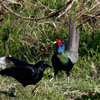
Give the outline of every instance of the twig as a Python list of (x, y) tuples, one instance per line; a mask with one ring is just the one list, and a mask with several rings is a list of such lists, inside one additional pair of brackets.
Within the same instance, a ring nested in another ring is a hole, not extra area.
[(56, 29), (58, 31), (56, 24), (55, 25), (54, 21), (50, 20), (50, 21), (52, 24)]
[[(89, 17), (88, 19), (76, 27), (76, 29), (77, 29), (85, 23), (91, 20), (90, 19)], [(98, 13), (92, 17), (91, 18), (91, 19), (95, 18), (95, 17), (100, 15), (100, 12)]]
[(39, 41), (39, 45), (40, 44), (44, 47), (47, 52), (49, 50), (46, 48), (45, 44)]
[(0, 1), (0, 3), (3, 2), (5, 4), (18, 4), (22, 7), (21, 8), (23, 7), (22, 3), (19, 2), (19, 3), (15, 1), (11, 0), (7, 0), (3, 1)]
[(46, 6), (44, 6), (41, 2), (37, 0), (39, 4), (41, 4), (45, 9), (50, 11), (54, 13), (55, 11), (51, 9), (50, 9)]
[(73, 0), (71, 0), (67, 2), (62, 8), (58, 10), (54, 13), (47, 16), (42, 17), (38, 18), (34, 18), (24, 17), (16, 13), (11, 10), (6, 6), (4, 5), (2, 1), (0, 1), (0, 2), (5, 9), (6, 9), (13, 14), (18, 17), (26, 20), (30, 20), (35, 21), (36, 19), (36, 21), (48, 18), (50, 18), (56, 15), (67, 7), (68, 7), (68, 5), (72, 3)]
[(43, 32), (48, 39), (48, 36), (45, 31), (44, 27), (44, 23), (40, 24), (42, 25), (42, 28)]
[(77, 17), (76, 16), (75, 20), (82, 16), (83, 15), (87, 12), (91, 11), (93, 9), (97, 6), (100, 5), (100, 1), (99, 3), (95, 5), (95, 6), (88, 10), (87, 10), (81, 14)]
[(72, 6), (74, 2), (74, 0), (73, 0), (71, 4), (70, 2), (70, 4), (66, 10), (65, 11), (65, 12), (61, 13), (56, 19), (61, 17), (62, 15), (67, 14), (65, 13), (70, 9), (71, 9)]

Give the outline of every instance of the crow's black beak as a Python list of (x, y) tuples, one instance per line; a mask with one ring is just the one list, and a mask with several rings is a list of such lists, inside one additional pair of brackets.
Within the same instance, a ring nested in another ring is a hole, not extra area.
[(47, 68), (48, 67), (51, 68), (53, 67), (48, 64)]
[(48, 68), (48, 67), (52, 68), (52, 66), (51, 66), (45, 61), (40, 61), (42, 67), (43, 65), (44, 68)]
[(53, 67), (51, 66), (47, 63), (46, 65), (47, 69), (48, 67), (51, 68)]

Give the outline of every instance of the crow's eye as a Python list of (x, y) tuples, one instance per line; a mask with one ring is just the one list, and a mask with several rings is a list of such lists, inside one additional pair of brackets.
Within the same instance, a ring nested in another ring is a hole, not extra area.
[(30, 74), (33, 76), (35, 74)]
[(44, 65), (48, 63), (47, 62), (43, 62)]

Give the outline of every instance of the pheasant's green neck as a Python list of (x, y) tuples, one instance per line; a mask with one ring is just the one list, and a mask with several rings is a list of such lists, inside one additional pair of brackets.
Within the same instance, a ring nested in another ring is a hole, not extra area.
[(62, 53), (58, 53), (57, 56), (61, 62), (61, 63), (66, 64), (67, 64), (69, 60), (68, 55), (68, 54), (64, 52)]

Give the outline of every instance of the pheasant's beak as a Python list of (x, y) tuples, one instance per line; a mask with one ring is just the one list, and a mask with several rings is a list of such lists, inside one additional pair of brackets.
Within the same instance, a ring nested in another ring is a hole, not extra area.
[(53, 42), (55, 44), (58, 42), (55, 42), (57, 41)]

